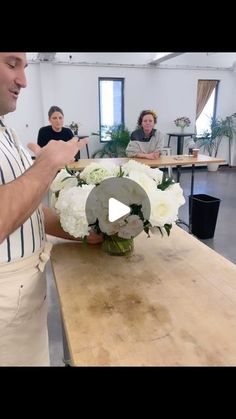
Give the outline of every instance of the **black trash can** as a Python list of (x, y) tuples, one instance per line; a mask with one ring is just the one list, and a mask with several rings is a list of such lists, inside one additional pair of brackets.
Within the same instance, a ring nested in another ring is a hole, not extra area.
[(196, 194), (189, 198), (189, 212), (191, 215), (191, 203), (192, 205), (192, 233), (196, 236), (201, 239), (208, 239), (213, 237), (214, 235), (218, 212), (220, 203), (220, 199), (204, 194)]

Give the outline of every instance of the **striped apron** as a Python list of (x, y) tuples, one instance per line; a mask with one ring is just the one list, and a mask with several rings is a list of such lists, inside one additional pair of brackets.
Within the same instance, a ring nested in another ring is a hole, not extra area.
[(51, 243), (45, 242), (43, 248), (31, 256), (13, 262), (0, 264), (0, 366), (50, 366), (47, 323), (47, 301), (46, 294), (47, 290), (46, 277), (44, 269), (46, 263), (50, 257)]

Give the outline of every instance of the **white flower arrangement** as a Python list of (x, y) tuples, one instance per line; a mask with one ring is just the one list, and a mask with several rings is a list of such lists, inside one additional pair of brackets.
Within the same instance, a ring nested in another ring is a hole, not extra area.
[[(182, 187), (171, 178), (168, 178), (160, 169), (152, 169), (148, 166), (137, 162), (132, 159), (122, 166), (118, 166), (112, 163), (91, 163), (80, 173), (75, 174), (66, 169), (61, 170), (57, 175), (51, 185), (52, 197), (53, 204), (60, 217), (60, 221), (62, 228), (72, 236), (84, 238), (88, 235), (91, 229), (98, 233), (101, 232), (109, 236), (115, 235), (126, 239), (133, 238), (142, 227), (149, 237), (149, 232), (169, 235), (172, 225), (178, 218), (178, 208), (185, 203)], [(131, 179), (141, 186), (145, 191), (148, 196), (150, 202), (151, 212), (149, 220), (145, 220), (142, 213), (143, 201), (143, 196), (139, 196), (133, 182), (130, 182), (130, 187), (122, 189), (123, 202), (128, 202), (131, 209), (130, 213), (126, 217), (111, 223), (108, 219), (108, 207), (103, 203), (108, 201), (111, 191), (108, 187), (96, 196), (96, 208), (90, 210), (91, 213), (89, 218), (93, 221), (89, 226), (85, 211), (86, 201), (92, 189), (97, 187), (103, 180), (116, 177), (122, 177)]]
[(191, 122), (189, 118), (185, 116), (181, 117), (178, 117), (178, 118), (174, 120), (175, 125), (178, 127), (184, 128), (190, 126)]

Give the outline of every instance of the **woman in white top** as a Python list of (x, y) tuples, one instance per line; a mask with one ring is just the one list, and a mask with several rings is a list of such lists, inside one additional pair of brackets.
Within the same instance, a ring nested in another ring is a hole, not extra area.
[(164, 146), (164, 135), (157, 129), (153, 129), (157, 121), (157, 116), (155, 112), (151, 110), (143, 110), (140, 114), (138, 120), (138, 126), (139, 128), (131, 133), (131, 139), (126, 149), (126, 153), (128, 157), (136, 157), (150, 159), (155, 159), (159, 157), (161, 150)]

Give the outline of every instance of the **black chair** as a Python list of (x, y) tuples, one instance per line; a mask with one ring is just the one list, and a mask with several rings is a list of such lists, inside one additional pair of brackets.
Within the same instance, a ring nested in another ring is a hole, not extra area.
[[(88, 144), (86, 144), (86, 146), (87, 158), (89, 159), (90, 157)], [(75, 161), (78, 161), (80, 158), (80, 150), (75, 156)], [(78, 135), (79, 139), (83, 139), (88, 137), (89, 139), (89, 135), (85, 135), (83, 136), (79, 135), (79, 137)]]

